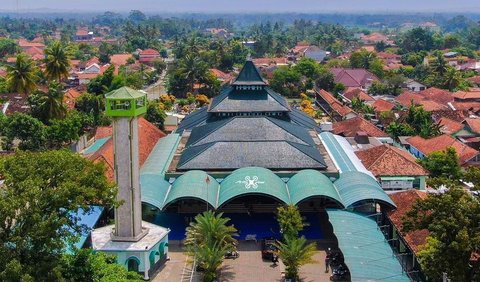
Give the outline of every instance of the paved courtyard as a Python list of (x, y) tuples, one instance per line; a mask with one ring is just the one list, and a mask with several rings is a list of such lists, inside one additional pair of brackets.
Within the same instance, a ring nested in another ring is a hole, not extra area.
[[(261, 257), (261, 243), (252, 241), (240, 241), (238, 248), (240, 256), (236, 259), (225, 259), (219, 279), (220, 282), (227, 281), (235, 282), (254, 281), (269, 282), (282, 281), (282, 274), (284, 271), (284, 266), (281, 262), (276, 266), (269, 261), (263, 261)], [(153, 275), (152, 281), (157, 282), (169, 281), (176, 282), (189, 282), (192, 273), (190, 264), (187, 257), (182, 251), (181, 247), (178, 242), (172, 242), (169, 247), (169, 254), (170, 260)], [(320, 249), (314, 256), (316, 263), (303, 266), (300, 271), (300, 276), (303, 282), (314, 282), (329, 281), (330, 273), (325, 273), (325, 264), (324, 266), (325, 252)], [(200, 279), (194, 275), (192, 281), (200, 282)]]

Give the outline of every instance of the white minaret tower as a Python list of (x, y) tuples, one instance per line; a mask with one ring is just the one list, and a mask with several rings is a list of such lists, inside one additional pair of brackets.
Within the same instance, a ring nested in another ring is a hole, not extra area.
[(168, 234), (170, 230), (147, 222), (142, 222), (142, 215), (140, 177), (138, 129), (138, 117), (146, 113), (147, 103), (146, 94), (127, 87), (123, 87), (119, 89), (106, 94), (106, 115), (112, 117), (113, 121), (114, 162), (115, 180), (118, 187), (117, 199), (121, 204), (115, 208), (115, 225), (98, 228), (92, 231), (92, 247), (97, 251), (101, 251), (116, 255), (118, 263), (125, 266), (129, 270), (144, 274), (144, 279), (148, 280), (150, 275), (158, 266), (166, 261), (168, 248)]
[(138, 117), (146, 112), (146, 94), (126, 87), (123, 87), (106, 95), (106, 114), (113, 118), (113, 127), (115, 178), (118, 189), (117, 200), (124, 203), (115, 209), (115, 228), (111, 239), (118, 241), (137, 241), (147, 234), (148, 229), (142, 229), (141, 198), (139, 177), (138, 126)]

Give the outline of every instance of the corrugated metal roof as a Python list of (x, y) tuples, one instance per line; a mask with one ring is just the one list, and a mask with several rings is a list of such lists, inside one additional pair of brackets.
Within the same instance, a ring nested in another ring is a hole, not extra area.
[(367, 170), (360, 160), (354, 152), (351, 146), (345, 138), (328, 132), (323, 132), (319, 134), (319, 137), (340, 173), (351, 171), (358, 171), (366, 174), (374, 178), (374, 176), (371, 172)]
[(165, 200), (164, 206), (174, 202), (180, 199), (184, 199), (188, 198), (192, 199), (198, 199), (202, 201), (207, 201), (212, 207), (216, 207), (216, 203), (219, 186), (218, 182), (212, 177), (203, 171), (193, 170), (187, 172), (181, 176), (174, 182), (170, 188)]
[(179, 134), (170, 134), (165, 137), (160, 139), (145, 162), (140, 171), (140, 181), (142, 193), (142, 201), (150, 204), (160, 209), (162, 209), (170, 184), (165, 180), (164, 175), (172, 159), (180, 138)]
[(351, 171), (341, 173), (339, 179), (334, 182), (334, 183), (346, 208), (354, 205), (363, 201), (370, 201), (381, 202), (389, 205), (395, 208), (395, 205), (388, 195), (385, 193), (376, 180), (368, 175), (361, 172)]
[(117, 99), (133, 99), (143, 97), (147, 94), (125, 86), (118, 89), (112, 91), (106, 94), (105, 95), (106, 98)]
[(259, 167), (245, 167), (235, 171), (221, 182), (220, 190), (218, 196), (217, 207), (221, 206), (228, 201), (236, 197), (247, 194), (262, 194), (274, 197), (285, 204), (290, 204), (290, 197), (285, 184), (280, 178), (271, 171), (267, 169)]
[(339, 247), (343, 254), (346, 264), (350, 271), (352, 281), (383, 281), (408, 282), (410, 280), (403, 270), (399, 261), (395, 256), (391, 248), (380, 229), (375, 221), (367, 217), (357, 213), (339, 210), (327, 210), (328, 215), (338, 241)]
[(290, 178), (291, 179), (287, 182), (288, 190), (290, 194), (292, 204), (296, 205), (302, 201), (312, 197), (324, 197), (329, 198), (335, 201), (343, 208), (342, 200), (338, 192), (333, 184), (329, 178), (323, 174), (315, 170), (302, 170)]

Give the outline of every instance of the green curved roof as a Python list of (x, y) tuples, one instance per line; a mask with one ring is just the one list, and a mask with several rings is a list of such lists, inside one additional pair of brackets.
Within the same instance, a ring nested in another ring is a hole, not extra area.
[[(216, 207), (216, 201), (218, 190), (219, 184), (213, 177), (209, 176), (206, 172), (197, 170), (193, 170), (187, 172), (175, 180), (168, 193), (165, 200), (164, 207), (173, 202), (180, 199), (190, 198), (191, 199), (198, 199), (202, 201), (207, 201), (212, 207)], [(210, 182), (208, 185), (208, 191), (206, 180), (208, 176)]]
[(340, 173), (340, 178), (333, 183), (335, 185), (343, 202), (345, 207), (349, 207), (362, 201), (371, 200), (381, 202), (395, 207), (395, 205), (388, 195), (385, 193), (375, 179), (368, 175), (361, 172), (351, 171)]
[(302, 170), (289, 179), (287, 184), (291, 199), (292, 204), (296, 205), (300, 202), (308, 198), (317, 196), (324, 197), (328, 198), (335, 201), (343, 208), (342, 200), (338, 192), (333, 184), (329, 178), (323, 174), (318, 171), (314, 170)]
[(165, 180), (163, 175), (145, 174), (140, 176), (140, 180), (142, 192), (141, 197), (142, 202), (144, 202), (154, 206), (162, 210), (164, 200), (170, 186), (170, 184)]
[(217, 208), (221, 206), (228, 201), (236, 197), (247, 194), (262, 194), (273, 197), (286, 204), (290, 204), (290, 198), (285, 183), (276, 175), (271, 171), (265, 168), (257, 167), (244, 167), (236, 170), (230, 175), (224, 179), (221, 183), (217, 205)]

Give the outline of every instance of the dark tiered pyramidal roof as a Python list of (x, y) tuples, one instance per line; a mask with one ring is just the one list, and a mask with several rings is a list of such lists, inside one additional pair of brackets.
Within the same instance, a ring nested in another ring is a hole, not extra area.
[(302, 112), (291, 108), (284, 97), (271, 89), (251, 60), (247, 60), (237, 78), (231, 85), (224, 87), (219, 95), (212, 99), (210, 105), (191, 114), (184, 119), (177, 130), (177, 133), (191, 132), (178, 161), (176, 170), (181, 171), (193, 170), (216, 171), (228, 171), (250, 166), (257, 166), (277, 170), (326, 169), (326, 165), (313, 137), (319, 130), (314, 120), (307, 116)]

